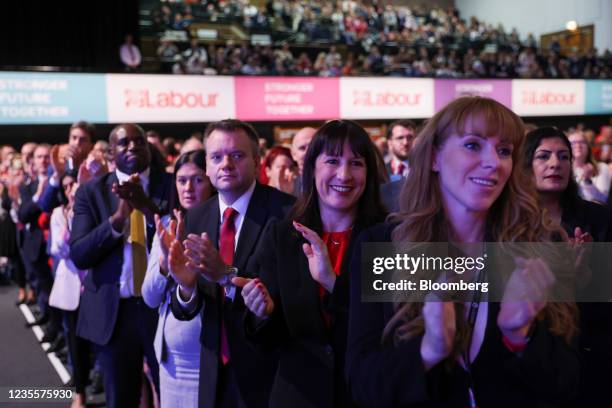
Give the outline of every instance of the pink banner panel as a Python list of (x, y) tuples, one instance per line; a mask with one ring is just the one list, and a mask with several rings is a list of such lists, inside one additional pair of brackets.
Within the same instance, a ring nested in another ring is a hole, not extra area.
[(494, 99), (503, 104), (508, 108), (512, 108), (512, 80), (463, 79), (454, 80), (445, 79), (441, 80), (435, 80), (435, 112), (440, 110), (453, 100), (462, 96), (480, 96)]
[(235, 77), (236, 113), (238, 119), (248, 121), (281, 121), (322, 120), (339, 118), (339, 80), (335, 78), (275, 77)]

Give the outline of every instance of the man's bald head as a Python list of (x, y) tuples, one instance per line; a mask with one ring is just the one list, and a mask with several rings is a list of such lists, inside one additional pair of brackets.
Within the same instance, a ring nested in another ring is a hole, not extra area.
[(317, 129), (310, 127), (303, 128), (294, 135), (291, 146), (291, 154), (293, 158), (298, 164), (299, 169), (300, 173), (302, 172), (305, 156), (309, 145)]

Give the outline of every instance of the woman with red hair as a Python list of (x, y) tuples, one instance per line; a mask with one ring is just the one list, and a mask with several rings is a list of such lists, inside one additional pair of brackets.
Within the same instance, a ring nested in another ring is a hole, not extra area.
[(296, 177), (296, 164), (292, 158), (290, 149), (283, 146), (273, 146), (268, 152), (263, 162), (260, 170), (259, 181), (263, 184), (268, 185), (286, 193), (292, 194), (294, 187), (294, 181)]

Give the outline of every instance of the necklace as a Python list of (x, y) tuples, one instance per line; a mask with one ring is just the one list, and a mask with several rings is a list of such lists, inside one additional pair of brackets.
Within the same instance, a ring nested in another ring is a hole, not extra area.
[[(474, 382), (472, 374), (470, 356), (470, 351), (472, 344), (474, 331), (479, 309), (481, 297), (481, 292), (477, 290), (470, 304), (467, 321), (470, 328), (469, 339), (467, 346), (462, 355), (468, 376), (468, 380), (469, 384), (468, 389), (468, 393), (470, 404), (470, 408), (478, 408), (475, 397), (474, 390)], [(478, 272), (476, 279), (477, 282), (482, 282), (483, 278), (486, 273), (485, 269)]]
[(347, 230), (338, 232), (332, 232), (328, 233), (329, 240), (331, 244), (332, 245), (337, 246), (341, 244), (341, 240), (344, 236), (349, 235), (352, 231), (353, 227), (351, 226), (352, 227)]

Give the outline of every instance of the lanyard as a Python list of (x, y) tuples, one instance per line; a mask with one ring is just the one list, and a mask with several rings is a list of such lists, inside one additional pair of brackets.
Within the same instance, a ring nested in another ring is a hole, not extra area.
[[(463, 357), (468, 377), (469, 384), (468, 389), (470, 404), (470, 408), (478, 408), (474, 393), (474, 382), (471, 370), (470, 351), (472, 343), (475, 324), (476, 324), (481, 297), (481, 292), (477, 290), (470, 304), (467, 321), (470, 327), (469, 341), (468, 341), (466, 350), (463, 351)], [(476, 281), (481, 283), (481, 273), (485, 273), (484, 269), (478, 273)]]

